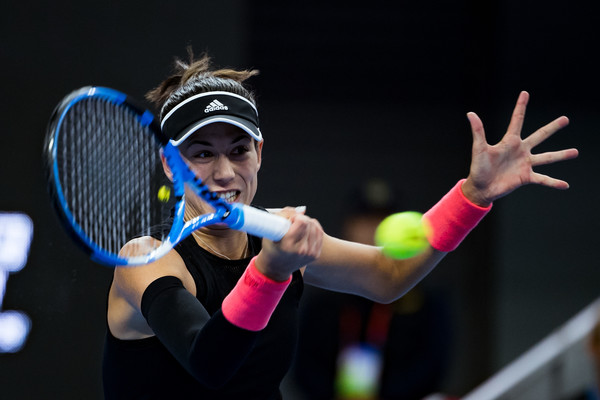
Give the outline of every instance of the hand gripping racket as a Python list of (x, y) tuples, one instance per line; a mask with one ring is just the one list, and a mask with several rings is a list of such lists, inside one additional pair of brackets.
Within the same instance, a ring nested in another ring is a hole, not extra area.
[[(284, 236), (290, 225), (288, 219), (239, 203), (228, 203), (210, 191), (189, 168), (177, 149), (162, 132), (155, 116), (122, 92), (102, 87), (84, 87), (69, 94), (58, 104), (50, 120), (46, 136), (44, 155), (50, 193), (53, 203), (62, 222), (75, 241), (85, 249), (93, 260), (110, 266), (121, 265), (140, 265), (155, 261), (198, 228), (221, 222), (231, 228), (276, 241)], [(198, 216), (184, 222), (185, 197), (183, 192), (186, 183), (195, 193), (214, 208), (214, 212)], [(160, 155), (161, 150), (172, 173), (172, 182), (167, 179), (162, 166)], [(121, 249), (128, 242), (126, 255)]]

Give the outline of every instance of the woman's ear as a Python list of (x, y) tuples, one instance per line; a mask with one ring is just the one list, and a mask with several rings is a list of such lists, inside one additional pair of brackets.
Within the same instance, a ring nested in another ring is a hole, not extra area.
[(166, 175), (171, 182), (173, 181), (173, 175), (171, 170), (167, 162), (162, 149), (160, 149), (160, 156), (163, 168), (164, 171)]
[(258, 142), (257, 143), (256, 147), (257, 155), (257, 159), (259, 168), (259, 170), (261, 165), (262, 159), (262, 150), (264, 142), (264, 138), (262, 141)]

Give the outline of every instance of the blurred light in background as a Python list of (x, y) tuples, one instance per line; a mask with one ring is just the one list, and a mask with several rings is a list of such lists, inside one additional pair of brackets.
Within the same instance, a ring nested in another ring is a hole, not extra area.
[(33, 223), (27, 215), (20, 213), (0, 213), (0, 352), (8, 352), (13, 353), (18, 351), (23, 347), (31, 327), (31, 321), (27, 315), (18, 311), (2, 311), (2, 303), (9, 274), (20, 271), (26, 263), (33, 233)]

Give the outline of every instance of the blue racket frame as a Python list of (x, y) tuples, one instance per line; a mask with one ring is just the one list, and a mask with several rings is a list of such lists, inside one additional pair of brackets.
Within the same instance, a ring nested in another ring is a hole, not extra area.
[[(47, 139), (46, 148), (51, 174), (51, 191), (54, 195), (64, 224), (77, 242), (83, 246), (92, 260), (109, 266), (140, 265), (152, 262), (165, 255), (178, 243), (199, 228), (217, 223), (224, 223), (232, 229), (240, 230), (256, 236), (263, 237), (275, 241), (281, 240), (291, 225), (287, 219), (240, 203), (228, 203), (209, 190), (190, 169), (178, 150), (161, 131), (158, 119), (149, 111), (138, 105), (135, 100), (116, 90), (104, 87), (89, 86), (80, 89), (67, 96), (55, 112), (60, 112), (59, 116), (54, 115)], [(61, 125), (70, 108), (78, 102), (91, 97), (96, 97), (120, 106), (126, 106), (133, 111), (142, 127), (148, 127), (154, 134), (161, 147), (162, 153), (173, 175), (173, 186), (176, 203), (174, 207), (173, 223), (167, 236), (162, 239), (162, 244), (150, 253), (142, 256), (122, 257), (104, 249), (92, 240), (77, 222), (67, 204), (59, 178), (56, 148)], [(186, 182), (195, 193), (215, 209), (215, 213), (203, 214), (184, 223), (185, 199), (185, 186)]]

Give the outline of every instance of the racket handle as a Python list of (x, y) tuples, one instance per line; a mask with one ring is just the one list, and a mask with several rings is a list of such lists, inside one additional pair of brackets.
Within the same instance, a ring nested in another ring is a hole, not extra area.
[(231, 214), (227, 217), (225, 222), (233, 229), (242, 231), (254, 236), (262, 237), (274, 241), (280, 241), (289, 229), (291, 224), (289, 220), (285, 218), (244, 204), (237, 203), (232, 205), (232, 209)]

